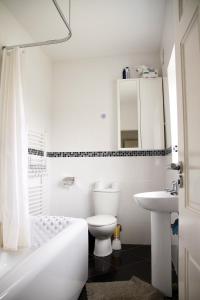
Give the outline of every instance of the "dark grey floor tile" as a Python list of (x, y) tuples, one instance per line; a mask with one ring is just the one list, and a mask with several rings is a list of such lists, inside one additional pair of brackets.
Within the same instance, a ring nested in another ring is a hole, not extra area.
[(142, 245), (133, 244), (135, 245), (131, 244), (122, 244), (122, 248), (121, 251), (135, 249), (133, 248), (137, 247)]
[[(112, 255), (102, 258), (96, 257), (91, 253), (93, 252), (92, 247), (90, 248), (89, 261), (89, 275), (88, 282), (104, 282), (113, 281), (130, 280), (131, 276), (136, 276), (145, 281), (151, 283), (151, 247), (148, 245), (131, 245), (122, 245), (122, 250), (118, 251), (113, 251)], [(173, 277), (173, 298), (170, 300), (178, 300), (178, 292), (177, 277), (175, 272), (173, 268), (172, 279)], [(84, 288), (78, 300), (87, 300), (86, 288)]]
[(132, 276), (136, 276), (145, 281), (150, 283), (151, 281), (151, 263), (147, 261), (140, 261), (132, 264), (130, 264), (119, 269), (119, 271), (116, 276), (116, 279), (114, 280), (129, 280)]
[(147, 245), (141, 245), (136, 247), (132, 249), (131, 248), (131, 253), (136, 256), (144, 259), (147, 260), (151, 261), (151, 246)]
[[(95, 265), (95, 268), (99, 271), (104, 271), (105, 268), (109, 266), (108, 265), (112, 266), (114, 269), (118, 269), (126, 265), (127, 265), (140, 261), (144, 260), (144, 258), (139, 256), (140, 255), (135, 255), (133, 250), (131, 249), (127, 250), (114, 251), (111, 255), (104, 257), (95, 257), (94, 255), (90, 255), (89, 258), (89, 259), (92, 269)], [(89, 268), (90, 270), (90, 266), (89, 264)]]
[(88, 278), (92, 278), (99, 275), (106, 274), (111, 272), (115, 272), (115, 268), (113, 267), (111, 263), (109, 263), (109, 260), (101, 259), (100, 259), (97, 257), (94, 256), (90, 258), (89, 261)]
[(131, 249), (132, 250), (120, 251), (113, 251), (111, 258), (111, 264), (117, 269), (118, 269), (127, 265), (134, 264), (132, 263), (138, 262), (144, 260), (144, 259), (140, 257), (135, 255), (133, 250)]
[(118, 270), (104, 274), (99, 275), (95, 276), (91, 279), (90, 277), (88, 280), (88, 282), (103, 282), (114, 281), (118, 281), (131, 280), (129, 279), (133, 276), (136, 276), (148, 282), (152, 281), (151, 280), (151, 270), (150, 263), (147, 261), (139, 261), (141, 262), (137, 262), (130, 265), (130, 264), (120, 268)]

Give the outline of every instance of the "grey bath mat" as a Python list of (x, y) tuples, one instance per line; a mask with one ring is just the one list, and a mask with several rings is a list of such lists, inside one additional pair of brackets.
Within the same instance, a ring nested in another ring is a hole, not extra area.
[(105, 282), (101, 282), (87, 283), (86, 286), (88, 300), (163, 300), (164, 298), (159, 291), (149, 284), (143, 281), (136, 277), (132, 277), (130, 281), (123, 281)]

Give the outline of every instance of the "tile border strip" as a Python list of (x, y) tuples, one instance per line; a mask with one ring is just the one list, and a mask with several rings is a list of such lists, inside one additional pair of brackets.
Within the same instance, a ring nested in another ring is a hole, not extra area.
[[(142, 150), (122, 151), (91, 151), (83, 152), (85, 151), (77, 152), (48, 152), (47, 151), (46, 156), (51, 158), (66, 157), (117, 157), (123, 157), (144, 156), (164, 156), (169, 154), (172, 152), (172, 148), (170, 147), (166, 149), (156, 150)], [(28, 150), (28, 154), (31, 155), (44, 156), (44, 151), (30, 148)]]
[(99, 151), (79, 152), (47, 152), (47, 157), (55, 158), (62, 157), (117, 157), (144, 156), (165, 156), (165, 150), (134, 150), (132, 151)]
[(45, 151), (36, 149), (30, 148), (28, 148), (28, 154), (31, 155), (44, 156), (44, 152)]
[(171, 146), (165, 149), (165, 155), (167, 155), (172, 153), (172, 147)]

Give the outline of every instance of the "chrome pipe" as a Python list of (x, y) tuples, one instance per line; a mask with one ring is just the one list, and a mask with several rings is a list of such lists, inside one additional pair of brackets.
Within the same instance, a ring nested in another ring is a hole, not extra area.
[[(1, 48), (9, 50), (13, 49), (17, 47), (22, 48), (35, 47), (49, 45), (53, 44), (57, 44), (62, 43), (67, 41), (71, 38), (72, 34), (72, 32), (70, 26), (65, 17), (61, 9), (56, 0), (52, 0), (52, 1), (58, 12), (61, 18), (68, 30), (68, 34), (66, 37), (58, 39), (47, 40), (42, 42), (29, 43), (23, 44), (19, 44), (8, 46), (4, 46)], [(69, 19), (70, 19), (71, 1), (72, 0), (69, 0)]]

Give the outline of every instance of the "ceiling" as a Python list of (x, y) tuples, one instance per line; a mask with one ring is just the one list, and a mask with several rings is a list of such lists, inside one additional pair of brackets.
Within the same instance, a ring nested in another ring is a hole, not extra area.
[[(161, 39), (165, 9), (165, 2), (168, 0), (71, 0), (71, 20), (72, 36), (71, 40), (63, 44), (44, 47), (45, 52), (54, 60), (75, 59), (127, 54), (132, 53), (138, 53), (155, 52), (159, 51)], [(9, 10), (22, 25), (32, 37), (34, 41), (39, 41), (58, 38), (66, 36), (66, 29), (59, 17), (51, 0), (1, 0)], [(68, 15), (68, 0), (57, 0), (67, 17)]]

